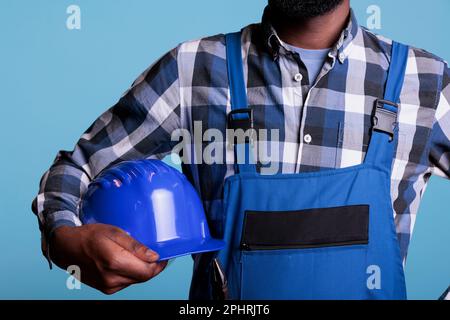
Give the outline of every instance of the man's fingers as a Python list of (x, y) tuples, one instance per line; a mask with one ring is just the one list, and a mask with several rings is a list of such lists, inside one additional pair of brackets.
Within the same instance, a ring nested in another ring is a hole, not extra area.
[(137, 282), (133, 279), (128, 278), (110, 271), (104, 270), (99, 274), (89, 276), (91, 277), (86, 277), (82, 278), (83, 282), (84, 283), (103, 292), (105, 294), (112, 294)]
[(117, 274), (110, 273), (104, 277), (102, 281), (103, 288), (110, 289), (124, 288), (136, 282), (134, 281), (136, 280)]
[(137, 282), (143, 282), (148, 280), (154, 276), (162, 270), (158, 263), (151, 262), (153, 263), (146, 262), (137, 257), (129, 251), (124, 248), (120, 247), (115, 250), (107, 263), (107, 268), (110, 270), (127, 278), (131, 278)]
[(110, 236), (109, 237), (110, 239), (142, 260), (148, 262), (156, 262), (159, 258), (158, 254), (147, 247), (130, 236), (125, 232), (119, 228), (113, 228)]
[(126, 285), (124, 286), (120, 286), (112, 288), (109, 288), (102, 290), (103, 293), (109, 295), (113, 294), (129, 286), (130, 285)]
[(155, 263), (156, 265), (155, 272), (154, 276), (158, 275), (160, 272), (164, 270), (168, 263), (167, 259), (166, 261), (163, 261)]
[(122, 278), (124, 279), (123, 283), (120, 284), (116, 286), (103, 286), (101, 290), (104, 294), (110, 295), (115, 293), (135, 283), (135, 281), (131, 279)]

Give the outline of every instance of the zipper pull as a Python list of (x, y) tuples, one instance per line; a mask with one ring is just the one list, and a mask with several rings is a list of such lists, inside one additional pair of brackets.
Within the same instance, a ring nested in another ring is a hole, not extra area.
[(249, 251), (251, 250), (250, 246), (246, 243), (242, 243), (241, 246), (241, 250), (245, 251)]

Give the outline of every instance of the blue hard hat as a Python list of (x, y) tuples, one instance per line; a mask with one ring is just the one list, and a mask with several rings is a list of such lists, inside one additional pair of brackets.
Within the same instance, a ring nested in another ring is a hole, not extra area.
[(80, 217), (83, 224), (100, 223), (113, 225), (122, 229), (134, 238), (159, 254), (161, 260), (165, 260), (179, 256), (196, 253), (220, 250), (224, 247), (225, 242), (211, 237), (203, 208), (199, 197), (196, 191), (183, 174), (159, 160), (137, 160), (122, 162), (105, 170), (89, 184), (88, 189), (83, 196), (80, 206)]

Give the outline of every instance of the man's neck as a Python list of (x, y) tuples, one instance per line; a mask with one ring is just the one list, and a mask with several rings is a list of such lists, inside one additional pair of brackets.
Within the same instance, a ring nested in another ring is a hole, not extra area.
[(323, 49), (332, 47), (339, 38), (342, 31), (346, 26), (349, 18), (350, 10), (349, 0), (344, 0), (341, 4), (332, 11), (324, 15), (316, 17), (301, 20), (289, 21), (274, 18), (273, 23), (275, 29), (281, 39), (285, 42), (296, 47), (307, 49)]

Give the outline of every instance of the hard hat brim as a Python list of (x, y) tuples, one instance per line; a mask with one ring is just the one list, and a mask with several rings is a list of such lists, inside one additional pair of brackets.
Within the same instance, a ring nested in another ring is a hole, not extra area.
[(182, 256), (187, 255), (206, 252), (217, 251), (225, 247), (225, 241), (220, 240), (211, 238), (209, 239), (197, 239), (187, 240), (179, 239), (156, 244), (149, 245), (150, 249), (157, 252), (159, 255), (159, 261), (162, 261)]

